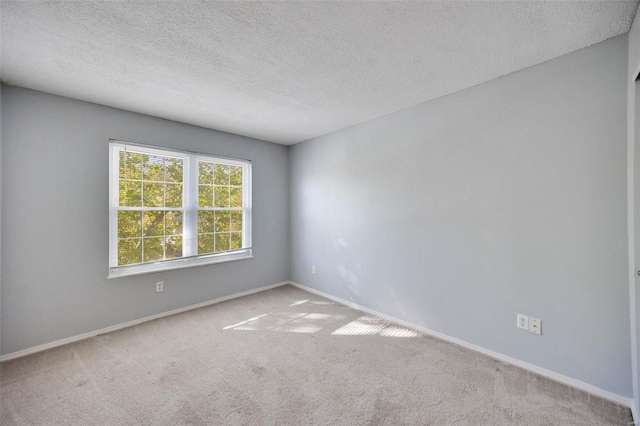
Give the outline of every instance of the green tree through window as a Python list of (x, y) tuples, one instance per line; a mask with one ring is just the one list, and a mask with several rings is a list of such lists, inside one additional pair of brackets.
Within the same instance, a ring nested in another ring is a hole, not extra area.
[(202, 254), (223, 252), (242, 248), (243, 197), (242, 195), (243, 183), (242, 167), (220, 163), (204, 161), (199, 161), (198, 224), (198, 253)]
[(182, 257), (183, 215), (183, 159), (169, 156), (151, 155), (125, 150), (119, 152), (119, 200), (118, 223), (118, 265), (128, 265)]
[(110, 264), (111, 269), (122, 267), (149, 264), (179, 259), (231, 253), (250, 249), (250, 163), (239, 160), (221, 159), (198, 154), (167, 151), (161, 149), (111, 142), (112, 181), (112, 228)]

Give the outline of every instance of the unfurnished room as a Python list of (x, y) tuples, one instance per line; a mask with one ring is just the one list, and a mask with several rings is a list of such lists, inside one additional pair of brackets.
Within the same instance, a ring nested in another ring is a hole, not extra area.
[(390, 1), (1, 1), (0, 13), (0, 425), (640, 425), (640, 43), (639, 0)]

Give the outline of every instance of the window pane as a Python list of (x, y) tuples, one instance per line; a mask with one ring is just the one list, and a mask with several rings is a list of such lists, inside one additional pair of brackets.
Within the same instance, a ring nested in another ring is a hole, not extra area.
[(214, 252), (214, 234), (198, 234), (198, 254), (206, 254)]
[[(110, 270), (110, 276), (121, 276), (133, 273), (174, 268), (172, 262), (159, 266), (163, 260), (195, 255), (208, 255), (242, 249), (243, 240), (250, 239), (244, 219), (250, 220), (251, 210), (243, 197), (248, 196), (250, 163), (212, 157), (202, 154), (180, 153), (158, 147), (132, 146), (117, 141), (110, 145), (110, 167), (117, 175), (111, 174), (110, 190), (113, 197), (109, 207), (116, 210), (110, 217), (110, 247), (110, 267), (136, 265), (128, 268)], [(210, 260), (227, 260), (227, 255), (223, 254)], [(209, 259), (199, 259), (194, 264), (207, 263)], [(184, 221), (193, 213), (195, 221)]]
[(182, 207), (183, 195), (182, 197), (183, 185), (181, 184), (165, 184), (165, 206), (170, 207)]
[(183, 234), (183, 215), (182, 211), (167, 211), (165, 214), (165, 235), (179, 235)]
[(168, 182), (183, 182), (183, 160), (178, 158), (170, 157), (165, 157), (165, 169), (166, 175), (165, 180)]
[(164, 235), (164, 217), (165, 213), (162, 211), (144, 211), (143, 222), (143, 236), (147, 237), (152, 236), (160, 236)]
[(142, 155), (140, 154), (129, 152), (124, 151), (120, 151), (119, 158), (119, 177), (122, 179), (142, 179), (142, 174), (141, 172), (142, 168)]
[(164, 157), (155, 155), (148, 155), (144, 154), (143, 157), (143, 180), (148, 181), (165, 181), (164, 164)]
[(229, 250), (230, 237), (230, 233), (216, 233), (215, 236), (215, 252), (218, 252), (225, 251)]
[(164, 207), (164, 185), (161, 183), (151, 183), (143, 182), (143, 205), (146, 207)]
[(198, 211), (198, 233), (214, 232), (214, 211)]
[(142, 196), (141, 185), (140, 181), (136, 181), (120, 180), (119, 183), (119, 205), (129, 207), (141, 207)]
[(142, 259), (142, 238), (136, 239), (118, 239), (118, 265), (126, 265), (138, 263), (141, 263)]
[(214, 169), (214, 185), (229, 185), (229, 166), (224, 164), (215, 164)]
[(163, 243), (164, 239), (163, 237), (152, 237), (150, 238), (143, 238), (143, 261), (146, 262), (152, 261), (159, 260), (163, 259), (164, 255)]
[(230, 229), (230, 211), (215, 211), (215, 232), (228, 232)]
[(232, 232), (231, 234), (230, 249), (238, 249), (242, 248), (242, 232)]
[(232, 166), (230, 169), (230, 184), (233, 185), (241, 186), (242, 184), (242, 167), (238, 166)]
[(243, 202), (242, 197), (242, 188), (231, 187), (230, 192), (230, 207), (242, 207)]
[(229, 186), (215, 186), (215, 207), (229, 207)]
[(142, 233), (142, 212), (138, 211), (118, 211), (118, 238), (122, 238), (141, 237)]
[(209, 185), (213, 184), (213, 164), (201, 161), (199, 164), (199, 183), (202, 184), (209, 184)]
[(233, 231), (242, 231), (242, 217), (243, 213), (240, 211), (231, 211), (230, 214), (230, 230)]
[(165, 258), (169, 259), (182, 257), (182, 236), (170, 236), (165, 239)]
[(198, 202), (199, 207), (213, 207), (213, 187), (209, 186), (201, 185), (199, 187)]

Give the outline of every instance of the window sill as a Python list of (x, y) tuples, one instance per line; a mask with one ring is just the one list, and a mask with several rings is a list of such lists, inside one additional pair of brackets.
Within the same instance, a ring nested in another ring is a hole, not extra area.
[(174, 260), (162, 262), (112, 268), (109, 269), (108, 280), (138, 275), (155, 273), (173, 270), (234, 261), (253, 258), (251, 250), (238, 253), (233, 253), (221, 255), (214, 255), (192, 258)]

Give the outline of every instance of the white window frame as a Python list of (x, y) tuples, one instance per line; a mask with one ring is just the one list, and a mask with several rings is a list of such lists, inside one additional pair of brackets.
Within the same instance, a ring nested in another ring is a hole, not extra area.
[[(251, 161), (221, 157), (212, 155), (145, 145), (110, 139), (109, 144), (109, 268), (108, 279), (218, 263), (252, 258), (251, 235), (252, 200), (251, 193), (252, 182), (251, 171)], [(118, 211), (127, 209), (119, 206), (119, 153), (124, 150), (129, 150), (138, 153), (173, 157), (183, 159), (183, 208), (171, 208), (171, 210), (183, 210), (183, 257), (129, 265), (118, 266)], [(198, 161), (215, 162), (243, 167), (243, 228), (243, 248), (227, 252), (198, 255), (197, 235), (198, 199)]]

